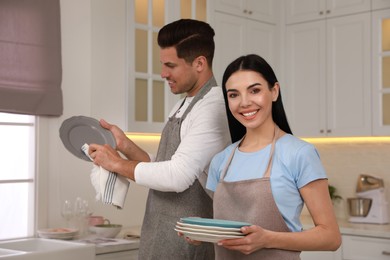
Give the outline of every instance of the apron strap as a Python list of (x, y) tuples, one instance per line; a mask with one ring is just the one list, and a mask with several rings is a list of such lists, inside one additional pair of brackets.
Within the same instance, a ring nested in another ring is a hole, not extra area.
[(269, 162), (268, 163), (267, 168), (263, 177), (270, 177), (271, 173), (271, 171), (273, 159), (274, 152), (276, 140), (278, 139), (279, 129), (279, 128), (275, 123), (275, 128), (274, 135), (271, 147)]
[[(276, 142), (279, 137), (279, 127), (275, 124), (273, 140), (272, 141), (269, 159), (268, 162), (267, 167), (262, 177), (270, 177), (273, 159), (274, 152), (275, 148), (275, 144)], [(222, 172), (220, 178), (220, 182), (223, 180), (226, 174), (230, 164), (234, 156), (236, 150), (243, 141), (245, 139), (245, 135), (237, 144), (232, 151)]]

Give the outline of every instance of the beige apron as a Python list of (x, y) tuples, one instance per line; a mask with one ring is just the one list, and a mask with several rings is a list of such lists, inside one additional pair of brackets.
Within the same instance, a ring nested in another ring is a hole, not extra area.
[[(151, 189), (149, 191), (144, 219), (141, 232), (141, 237), (139, 255), (139, 260), (187, 260), (209, 260), (214, 259), (214, 249), (212, 244), (204, 243), (200, 246), (195, 246), (188, 243), (174, 231), (175, 224), (182, 217), (195, 216), (208, 218), (212, 218), (212, 201), (197, 179), (188, 189), (180, 193), (172, 192), (163, 192)], [(181, 141), (180, 136), (180, 129), (182, 123), (195, 104), (200, 100), (209, 92), (211, 88), (217, 85), (213, 76), (202, 88), (193, 99), (184, 113), (181, 118), (176, 118), (176, 113), (170, 117), (163, 130), (157, 154), (156, 161), (163, 161), (170, 160), (172, 156), (176, 151)]]
[[(225, 168), (221, 175), (219, 183), (214, 194), (214, 218), (248, 222), (252, 224), (257, 225), (265, 229), (280, 232), (290, 232), (277, 207), (272, 194), (270, 182), (270, 177), (275, 143), (278, 136), (279, 128), (275, 125), (275, 132), (270, 154), (268, 165), (262, 178), (256, 179), (233, 182), (225, 182), (224, 180), (228, 167), (232, 160), (235, 150), (239, 147), (239, 143), (232, 152)], [(275, 249), (263, 249), (256, 251), (249, 255), (245, 255), (238, 251), (225, 249), (224, 247), (215, 245), (216, 260), (258, 259), (265, 260), (293, 260), (300, 259), (300, 252)]]

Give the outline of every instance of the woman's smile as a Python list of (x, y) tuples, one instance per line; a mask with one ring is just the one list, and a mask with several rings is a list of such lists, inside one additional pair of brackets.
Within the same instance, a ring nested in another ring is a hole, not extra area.
[(245, 118), (249, 117), (253, 117), (256, 113), (257, 115), (258, 110), (254, 110), (256, 111), (249, 112), (245, 112), (241, 113)]

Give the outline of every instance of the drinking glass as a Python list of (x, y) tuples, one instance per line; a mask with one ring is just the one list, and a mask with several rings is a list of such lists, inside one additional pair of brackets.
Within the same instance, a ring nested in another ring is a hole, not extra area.
[(73, 217), (74, 213), (73, 212), (72, 204), (69, 200), (65, 200), (62, 206), (61, 212), (61, 216), (66, 220), (66, 226), (69, 227), (70, 221)]
[(88, 201), (86, 200), (84, 200), (79, 197), (77, 197), (75, 202), (74, 209), (74, 215), (75, 215), (79, 230), (80, 235), (83, 235), (86, 230), (87, 222), (87, 217), (88, 217), (90, 213), (89, 210)]

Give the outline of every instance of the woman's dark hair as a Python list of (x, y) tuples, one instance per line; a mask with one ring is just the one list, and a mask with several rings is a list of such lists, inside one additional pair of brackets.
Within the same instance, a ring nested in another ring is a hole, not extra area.
[[(274, 87), (275, 83), (278, 81), (274, 72), (270, 65), (261, 57), (254, 54), (249, 54), (251, 55), (242, 56), (238, 58), (229, 64), (225, 71), (223, 76), (222, 87), (223, 92), (225, 101), (225, 106), (227, 114), (231, 138), (233, 143), (239, 140), (246, 134), (246, 129), (239, 121), (235, 119), (231, 112), (229, 108), (227, 96), (226, 85), (227, 81), (233, 73), (244, 70), (258, 72), (267, 81), (270, 89)], [(281, 90), (279, 93), (277, 100), (272, 103), (272, 117), (274, 121), (279, 127), (281, 129), (287, 133), (292, 134), (285, 112), (282, 101)]]
[(161, 28), (158, 34), (158, 45), (162, 48), (175, 47), (179, 58), (183, 58), (188, 63), (193, 62), (195, 58), (202, 56), (206, 57), (209, 66), (211, 69), (214, 55), (215, 45), (213, 37), (216, 34), (210, 25), (201, 21), (190, 19), (180, 19)]

